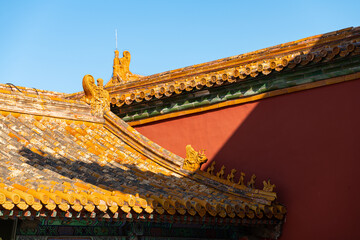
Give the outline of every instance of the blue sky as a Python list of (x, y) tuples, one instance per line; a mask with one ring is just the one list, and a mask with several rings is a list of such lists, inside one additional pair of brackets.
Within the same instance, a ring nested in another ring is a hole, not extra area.
[(129, 50), (132, 55), (130, 69), (134, 74), (149, 75), (169, 70), (240, 54), (322, 33), (360, 25), (360, 1), (314, 1), (275, 1), (225, 1), (198, 1), (176, 0), (160, 1), (155, 0), (149, 1), (55, 1), (10, 1), (0, 0), (0, 83), (11, 83), (20, 86), (70, 93), (82, 90), (81, 81), (84, 74), (90, 74), (107, 82), (111, 76), (115, 45), (115, 29), (118, 29), (118, 51)]

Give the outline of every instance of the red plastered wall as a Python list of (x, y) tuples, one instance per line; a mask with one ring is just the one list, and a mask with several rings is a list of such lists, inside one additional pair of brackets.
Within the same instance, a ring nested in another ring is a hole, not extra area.
[(217, 170), (224, 164), (228, 173), (233, 168), (238, 169), (237, 180), (240, 171), (246, 172), (247, 181), (254, 172), (257, 176), (257, 187), (262, 188), (262, 181), (270, 178), (276, 185), (279, 201), (287, 206), (288, 212), (281, 239), (291, 240), (302, 239), (360, 239), (360, 223), (358, 219), (360, 215), (360, 173), (360, 80), (351, 81), (265, 99), (259, 101), (163, 121), (136, 127), (138, 131), (163, 147), (185, 158), (185, 146), (190, 143), (196, 150), (205, 149), (209, 159), (208, 164), (216, 160)]

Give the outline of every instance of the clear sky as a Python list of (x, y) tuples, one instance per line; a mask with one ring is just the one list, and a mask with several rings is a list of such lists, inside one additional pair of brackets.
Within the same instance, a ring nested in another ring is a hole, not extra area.
[(345, 0), (307, 1), (297, 0), (275, 1), (240, 1), (185, 0), (113, 1), (68, 0), (29, 1), (10, 1), (0, 0), (0, 83), (11, 83), (15, 85), (68, 93), (82, 91), (82, 79), (85, 74), (90, 74), (107, 82), (111, 78), (115, 44), (115, 29), (118, 29), (118, 51), (129, 50), (132, 55), (130, 70), (135, 74), (148, 75), (244, 53), (299, 39), (348, 27), (360, 25), (360, 0)]

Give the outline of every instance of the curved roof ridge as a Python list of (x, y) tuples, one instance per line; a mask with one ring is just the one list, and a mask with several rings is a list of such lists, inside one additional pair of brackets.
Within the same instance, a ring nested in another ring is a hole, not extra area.
[[(141, 151), (148, 157), (158, 163), (165, 167), (169, 167), (172, 169), (179, 169), (183, 163), (183, 159), (175, 154), (163, 148), (141, 134), (113, 113), (110, 111), (104, 114), (105, 122), (105, 126), (111, 131), (132, 147)], [(171, 166), (167, 166), (168, 163)]]
[[(104, 114), (105, 120), (105, 127), (127, 144), (128, 144), (135, 149), (138, 150), (148, 158), (161, 166), (175, 173), (205, 185), (218, 191), (227, 193), (232, 197), (236, 196), (242, 198), (245, 202), (249, 201), (243, 196), (248, 196), (257, 201), (264, 204), (269, 204), (277, 198), (276, 193), (272, 191), (275, 187), (275, 184), (270, 184), (270, 180), (264, 184), (263, 190), (255, 189), (255, 182), (256, 176), (253, 174), (247, 185), (244, 182), (243, 176), (236, 184), (234, 180), (236, 170), (234, 168), (229, 175), (224, 179), (224, 172), (219, 172), (215, 175), (210, 169), (206, 172), (199, 170), (193, 172), (184, 170), (183, 168), (184, 159), (172, 153), (153, 142), (138, 132), (133, 128), (110, 111)], [(214, 161), (212, 165), (216, 165)], [(224, 165), (222, 171), (225, 169)], [(245, 176), (242, 172), (241, 174)]]
[(44, 96), (56, 98), (66, 98), (64, 97), (68, 94), (65, 93), (53, 91), (44, 90), (35, 88), (19, 86), (17, 86), (11, 83), (6, 83), (4, 84), (0, 84), (0, 92), (17, 92), (22, 93), (26, 95), (31, 97)]
[[(62, 212), (85, 213), (100, 212), (95, 214), (97, 218), (102, 218), (104, 213), (111, 217), (118, 218), (129, 213), (152, 213), (156, 215), (172, 215), (176, 214), (203, 217), (234, 218), (238, 220), (250, 218), (266, 224), (268, 219), (282, 221), (286, 212), (285, 208), (276, 202), (276, 195), (270, 194), (266, 195), (257, 189), (228, 186), (217, 179), (205, 178), (198, 172), (192, 173), (181, 171), (179, 163), (165, 164), (165, 160), (181, 158), (156, 145), (133, 129), (119, 118), (110, 112), (105, 113), (105, 123), (100, 123), (61, 119), (0, 111), (0, 163), (4, 178), (0, 180), (0, 209), (43, 210), (45, 214), (53, 214), (56, 207)], [(22, 217), (31, 217), (31, 214)]]
[[(131, 88), (140, 84), (143, 86), (155, 82), (159, 82), (162, 80), (166, 81), (165, 77), (177, 78), (177, 74), (183, 73), (181, 77), (187, 72), (192, 73), (191, 75), (202, 73), (201, 69), (206, 68), (204, 71), (208, 71), (211, 67), (211, 71), (220, 70), (226, 65), (226, 67), (234, 66), (249, 61), (262, 60), (269, 57), (287, 55), (292, 52), (298, 52), (304, 49), (309, 49), (309, 47), (314, 47), (319, 48), (331, 42), (340, 41), (351, 38), (360, 34), (360, 27), (351, 27), (323, 34), (316, 35), (298, 40), (276, 45), (258, 50), (246, 53), (224, 58), (180, 68), (151, 75), (139, 78), (137, 81), (131, 81), (127, 83), (109, 87), (106, 89), (111, 92), (125, 88)], [(195, 71), (199, 71), (198, 73), (194, 74)]]
[(71, 100), (63, 98), (62, 95), (52, 94), (55, 92), (50, 92), (39, 90), (38, 96), (33, 89), (3, 85), (0, 85), (0, 110), (34, 115), (76, 120), (82, 121), (99, 122), (104, 122), (103, 118), (98, 117), (91, 114), (89, 105), (79, 100)]

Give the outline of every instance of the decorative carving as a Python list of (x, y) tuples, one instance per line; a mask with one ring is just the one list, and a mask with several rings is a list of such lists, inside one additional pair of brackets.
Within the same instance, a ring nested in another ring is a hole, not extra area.
[(103, 81), (100, 77), (97, 81), (97, 87), (95, 84), (94, 78), (90, 75), (85, 75), (82, 82), (84, 91), (85, 94), (84, 99), (86, 103), (90, 104), (91, 108), (91, 113), (96, 116), (102, 116), (104, 112), (106, 112), (110, 110), (110, 99), (108, 91), (104, 90), (103, 85)]
[(273, 191), (276, 186), (275, 184), (271, 184), (270, 182), (270, 178), (268, 181), (265, 181), (264, 179), (263, 184), (264, 185), (263, 190), (269, 192), (273, 192)]
[(135, 74), (134, 74), (130, 72), (130, 67), (129, 69), (131, 59), (131, 55), (129, 51), (124, 51), (123, 53), (123, 57), (119, 59), (119, 51), (115, 49), (115, 56), (113, 66), (113, 75), (111, 80), (107, 85), (106, 83), (106, 87), (114, 85), (118, 83), (125, 83), (129, 81), (133, 81), (138, 79), (143, 76)]
[(250, 188), (254, 188), (255, 186), (256, 175), (254, 173), (251, 177), (250, 181), (247, 183), (247, 186)]
[(232, 169), (230, 173), (229, 175), (228, 173), (227, 179), (228, 181), (233, 182), (234, 182), (235, 173), (238, 171), (236, 169)]
[(208, 166), (207, 173), (208, 173), (212, 175), (213, 175), (216, 162), (214, 161), (213, 161), (210, 166), (209, 168)]
[(223, 178), (224, 173), (225, 169), (225, 166), (223, 165), (220, 170), (216, 175), (218, 178)]
[(186, 157), (183, 165), (183, 169), (188, 170), (193, 172), (199, 169), (203, 163), (204, 163), (208, 160), (204, 153), (204, 150), (202, 153), (201, 151), (197, 152), (193, 149), (191, 145), (187, 145), (186, 148)]
[(240, 185), (244, 185), (244, 181), (245, 173), (241, 172), (241, 176), (240, 176), (238, 184)]
[(119, 82), (121, 79), (120, 75), (121, 71), (121, 66), (119, 56), (119, 51), (117, 50), (115, 50), (115, 56), (113, 66), (113, 81), (115, 77)]
[(129, 69), (131, 57), (131, 55), (129, 51), (125, 51), (123, 52), (123, 56), (124, 57), (120, 58), (120, 68), (123, 79), (126, 79), (127, 76), (125, 75), (130, 74), (132, 74)]

